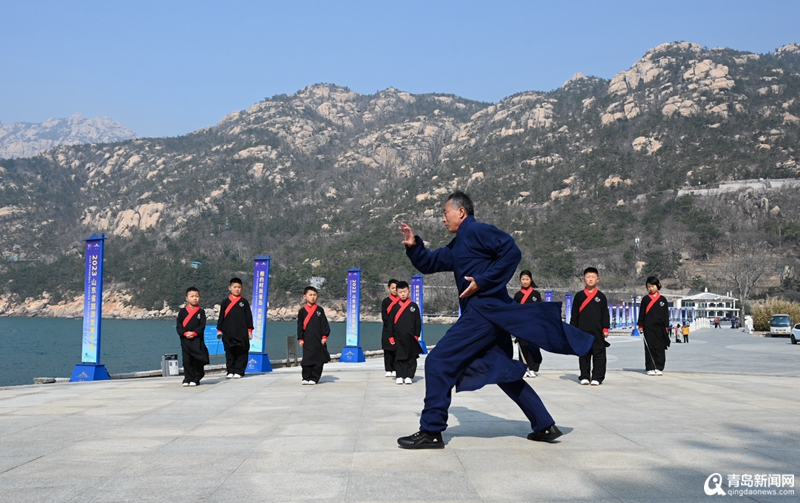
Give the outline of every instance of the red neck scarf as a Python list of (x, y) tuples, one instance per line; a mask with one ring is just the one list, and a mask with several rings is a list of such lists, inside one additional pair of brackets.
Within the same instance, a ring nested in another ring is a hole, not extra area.
[(395, 316), (394, 323), (396, 323), (403, 312), (408, 306), (411, 302), (410, 298), (405, 301), (405, 302), (398, 300), (398, 305), (400, 306)]
[(316, 311), (317, 307), (316, 304), (310, 306), (306, 303), (304, 307), (306, 311), (306, 316), (303, 323), (303, 330), (306, 330), (310, 320), (311, 320), (312, 316)]
[(187, 315), (185, 319), (183, 320), (182, 325), (184, 328), (188, 325), (189, 321), (193, 318), (195, 314), (197, 314), (200, 309), (200, 306), (193, 307), (189, 305), (186, 305), (185, 309), (186, 309), (188, 314)]
[(225, 315), (223, 316), (227, 317), (230, 311), (237, 302), (242, 297), (240, 296), (234, 297), (233, 295), (229, 295), (230, 304), (229, 305), (226, 309), (225, 311)]
[(648, 296), (651, 300), (646, 309), (645, 314), (648, 314), (652, 306), (657, 302), (660, 297), (660, 292), (658, 292), (654, 295), (648, 294)]
[(519, 289), (521, 290), (519, 291), (523, 293), (523, 298), (521, 299), (520, 304), (524, 304), (529, 298), (534, 290), (533, 287), (528, 287), (527, 289), (523, 288)]
[(399, 302), (399, 296), (391, 295), (390, 293), (389, 298), (391, 301), (390, 305), (387, 308), (387, 314), (391, 311), (394, 306)]
[(579, 309), (579, 313), (594, 299), (599, 289), (595, 288), (591, 292), (584, 288), (584, 292), (586, 296), (586, 300), (582, 303)]

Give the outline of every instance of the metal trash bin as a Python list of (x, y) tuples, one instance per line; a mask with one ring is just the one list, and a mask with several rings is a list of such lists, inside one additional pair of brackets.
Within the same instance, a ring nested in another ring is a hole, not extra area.
[(174, 376), (179, 376), (179, 371), (178, 354), (162, 354), (161, 367), (163, 377)]
[[(286, 365), (287, 367), (294, 366), (298, 366), (297, 349), (297, 338), (295, 335), (287, 336), (287, 352)], [(293, 360), (293, 366), (292, 363), (292, 358)]]

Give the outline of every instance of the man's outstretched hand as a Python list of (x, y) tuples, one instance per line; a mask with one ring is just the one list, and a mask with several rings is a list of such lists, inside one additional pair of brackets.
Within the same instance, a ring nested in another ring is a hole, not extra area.
[(463, 278), (471, 282), (470, 283), (469, 286), (460, 294), (459, 298), (464, 298), (469, 297), (478, 292), (480, 289), (473, 277), (466, 276)]
[(416, 245), (416, 238), (414, 233), (412, 229), (405, 223), (401, 222), (399, 229), (403, 235), (403, 239), (402, 244), (403, 244), (409, 247), (412, 247)]

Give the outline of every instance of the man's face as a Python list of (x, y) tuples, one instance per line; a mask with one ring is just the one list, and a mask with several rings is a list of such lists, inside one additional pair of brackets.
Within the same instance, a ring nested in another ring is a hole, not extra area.
[(447, 230), (452, 233), (456, 233), (461, 223), (466, 217), (466, 213), (464, 208), (455, 209), (448, 200), (443, 209), (443, 222)]
[(390, 294), (390, 295), (395, 296), (397, 295), (397, 290), (396, 283), (393, 283), (388, 286), (388, 290)]
[(593, 273), (588, 273), (584, 275), (584, 280), (586, 287), (590, 290), (591, 290), (596, 286), (599, 281), (599, 278), (597, 274)]
[(241, 295), (242, 289), (242, 285), (238, 283), (234, 283), (229, 285), (229, 290), (231, 294), (235, 297), (237, 297)]
[(308, 305), (314, 305), (316, 302), (318, 295), (318, 293), (312, 290), (309, 290), (304, 294), (304, 298), (306, 301)]
[(189, 291), (191, 292), (187, 293), (186, 298), (187, 303), (193, 307), (195, 307), (199, 304), (200, 296), (199, 292), (195, 291)]
[(403, 288), (401, 289), (397, 289), (397, 294), (399, 298), (401, 301), (405, 301), (408, 299), (410, 291), (408, 288)]

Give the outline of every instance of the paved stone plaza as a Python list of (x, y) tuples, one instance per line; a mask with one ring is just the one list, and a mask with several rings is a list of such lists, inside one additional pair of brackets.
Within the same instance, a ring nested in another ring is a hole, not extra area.
[[(318, 386), (301, 386), (298, 367), (232, 381), (216, 376), (207, 377), (198, 388), (182, 388), (178, 377), (84, 383), (19, 386), (0, 389), (0, 500), (11, 502), (184, 502), (505, 501), (666, 502), (709, 501), (720, 497), (704, 495), (704, 483), (711, 474), (720, 473), (727, 491), (728, 475), (800, 474), (800, 345), (794, 346), (786, 339), (757, 338), (728, 329), (706, 329), (690, 335), (691, 343), (671, 345), (664, 377), (649, 377), (643, 373), (643, 347), (640, 338), (612, 337), (606, 383), (598, 388), (577, 385), (577, 358), (545, 354), (541, 375), (531, 381), (565, 434), (557, 444), (543, 444), (525, 440), (530, 427), (519, 410), (496, 386), (454, 396), (446, 450), (408, 451), (397, 448), (396, 437), (416, 432), (424, 391), (424, 374), (421, 370), (413, 386), (399, 386), (384, 376), (380, 359), (361, 364), (328, 364)], [(794, 496), (750, 496), (742, 501), (800, 501), (800, 478)]]

